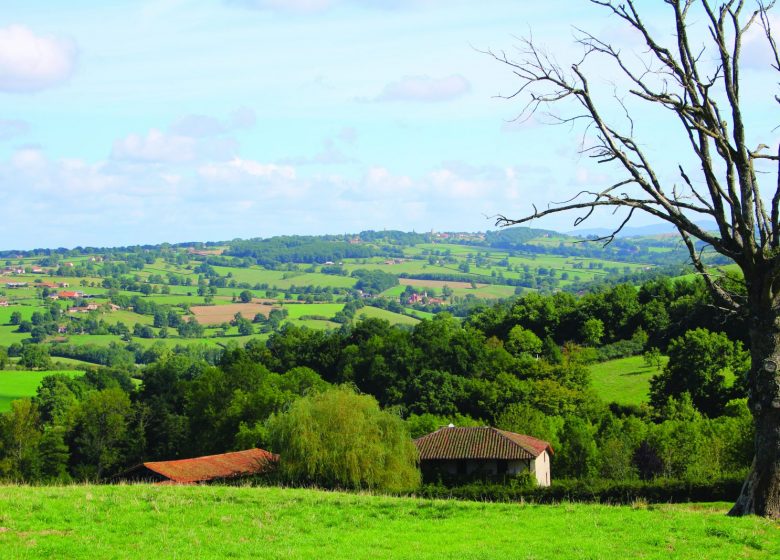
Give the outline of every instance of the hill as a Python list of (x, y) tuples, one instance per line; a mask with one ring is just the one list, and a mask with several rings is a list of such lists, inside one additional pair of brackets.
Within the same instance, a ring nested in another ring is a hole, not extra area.
[(603, 505), (566, 504), (547, 506), (426, 500), (291, 489), (238, 487), (88, 486), (56, 487), (1, 487), (4, 498), (0, 503), (0, 556), (7, 559), (184, 557), (201, 558), (415, 558), (627, 558), (639, 555), (643, 558), (771, 558), (780, 555), (780, 526), (756, 517), (726, 518), (726, 504), (618, 507)]

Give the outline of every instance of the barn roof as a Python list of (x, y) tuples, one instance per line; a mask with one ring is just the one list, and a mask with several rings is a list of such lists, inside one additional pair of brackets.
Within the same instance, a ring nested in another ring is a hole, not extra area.
[(549, 443), (529, 436), (506, 431), (490, 427), (446, 427), (414, 440), (422, 460), (467, 459), (501, 459), (508, 460), (533, 459), (546, 450), (553, 452)]
[(146, 462), (126, 472), (123, 478), (147, 470), (157, 474), (165, 480), (177, 483), (192, 483), (203, 482), (221, 479), (227, 479), (258, 474), (267, 471), (269, 465), (278, 461), (279, 456), (261, 449), (256, 448), (242, 451), (178, 460), (166, 461)]

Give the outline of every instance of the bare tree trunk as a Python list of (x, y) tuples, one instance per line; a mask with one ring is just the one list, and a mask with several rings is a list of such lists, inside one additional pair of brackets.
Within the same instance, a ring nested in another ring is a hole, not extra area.
[(739, 497), (729, 514), (734, 515), (754, 514), (780, 520), (780, 318), (776, 312), (765, 308), (754, 313), (751, 328), (751, 351), (752, 363), (749, 381), (750, 398), (749, 403), (755, 421), (755, 456), (750, 472)]

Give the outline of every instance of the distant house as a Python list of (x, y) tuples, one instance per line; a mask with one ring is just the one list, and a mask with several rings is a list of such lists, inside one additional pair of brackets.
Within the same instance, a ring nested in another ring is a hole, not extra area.
[(9, 306), (9, 302), (7, 300), (1, 299), (0, 300), (0, 307), (7, 307)]
[(57, 295), (62, 299), (78, 299), (84, 297), (84, 293), (79, 291), (62, 291)]
[(529, 436), (488, 427), (455, 427), (451, 425), (414, 440), (419, 453), (423, 478), (430, 480), (440, 476), (487, 477), (507, 475), (516, 475), (529, 470), (535, 477), (540, 486), (550, 486), (550, 456), (553, 451), (549, 443)]
[(258, 448), (241, 451), (186, 459), (167, 461), (146, 462), (136, 466), (118, 475), (115, 479), (130, 482), (147, 482), (177, 484), (198, 484), (228, 480), (262, 474), (274, 469), (280, 456)]

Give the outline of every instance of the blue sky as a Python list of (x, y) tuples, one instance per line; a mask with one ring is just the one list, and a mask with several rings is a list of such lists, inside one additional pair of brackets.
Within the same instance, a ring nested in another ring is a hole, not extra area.
[[(632, 45), (620, 23), (584, 0), (561, 0), (553, 12), (544, 2), (436, 0), (280, 0), (30, 1), (7, 0), (0, 16), (0, 249), (219, 240), (300, 233), (340, 233), (382, 229), (423, 230), (492, 230), (495, 213), (521, 215), (534, 204), (566, 198), (581, 188), (602, 186), (614, 176), (578, 153), (581, 137), (576, 130), (546, 126), (534, 120), (519, 125), (510, 123), (521, 104), (496, 97), (513, 91), (513, 74), (480, 50), (513, 50), (517, 36), (531, 34), (563, 62), (576, 59), (572, 24)], [(761, 97), (776, 81), (755, 56), (755, 69), (748, 69), (750, 89), (757, 138), (774, 137), (775, 107)], [(650, 117), (637, 119), (648, 146), (674, 147), (666, 122)], [(662, 175), (676, 182), (676, 159), (659, 150)], [(569, 231), (573, 215), (537, 224)], [(657, 6), (647, 17), (664, 33)]]

